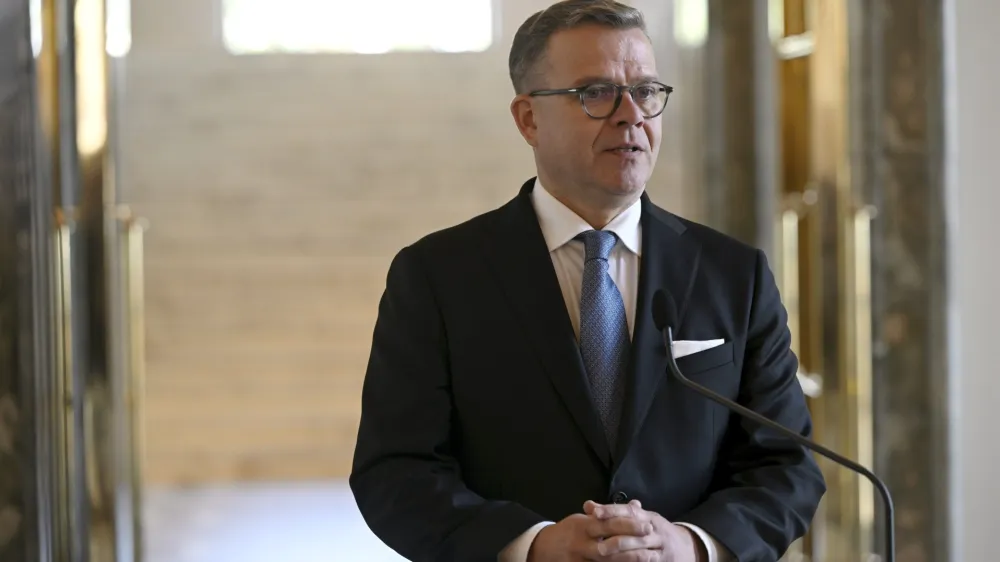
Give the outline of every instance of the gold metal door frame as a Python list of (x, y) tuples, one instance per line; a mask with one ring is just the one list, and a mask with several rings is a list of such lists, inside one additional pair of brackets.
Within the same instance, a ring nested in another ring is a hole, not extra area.
[(38, 157), (39, 175), (47, 180), (42, 188), (51, 190), (46, 223), (52, 229), (43, 234), (52, 245), (46, 255), (51, 261), (46, 269), (52, 273), (52, 285), (47, 304), (52, 312), (51, 378), (39, 388), (36, 405), (39, 429), (37, 446), (39, 459), (46, 459), (38, 468), (39, 556), (41, 560), (79, 560), (84, 554), (88, 524), (81, 500), (84, 496), (82, 483), (84, 438), (78, 415), (81, 406), (80, 377), (86, 368), (81, 335), (83, 265), (79, 257), (80, 240), (78, 216), (72, 202), (75, 160), (69, 154), (74, 130), (72, 45), (68, 45), (69, 2), (60, 0), (30, 0), (29, 5), (30, 35), (34, 59), (40, 140)]
[(129, 3), (124, 0), (76, 0), (74, 18), (76, 44), (77, 142), (81, 181), (81, 212), (88, 220), (90, 239), (89, 278), (92, 284), (93, 313), (98, 319), (99, 330), (91, 335), (94, 355), (102, 357), (87, 380), (85, 406), (88, 451), (86, 469), (90, 518), (89, 550), (91, 562), (140, 562), (143, 558), (142, 493), (142, 413), (145, 357), (143, 253), (145, 222), (120, 203), (118, 144), (121, 75), (130, 45)]
[[(793, 349), (800, 359), (800, 380), (807, 395), (814, 422), (814, 439), (870, 468), (873, 464), (870, 224), (875, 210), (857, 204), (851, 180), (849, 133), (849, 69), (847, 0), (770, 0), (769, 15), (774, 50), (780, 69), (779, 93), (782, 166), (780, 206), (776, 224), (777, 274), (788, 312)], [(820, 562), (867, 560), (873, 551), (874, 491), (866, 480), (820, 457), (829, 488), (809, 534), (788, 553), (787, 559)]]
[(118, 204), (116, 134), (120, 57), (128, 51), (130, 38), (127, 0), (30, 0), (32, 50), (35, 60), (40, 127), (43, 139), (41, 160), (53, 186), (51, 269), (54, 281), (51, 303), (54, 319), (53, 350), (54, 380), (40, 392), (38, 409), (43, 429), (39, 441), (51, 463), (39, 477), (47, 537), (40, 553), (42, 560), (106, 562), (137, 562), (142, 559), (141, 490), (141, 399), (144, 360), (142, 251), (144, 223)]

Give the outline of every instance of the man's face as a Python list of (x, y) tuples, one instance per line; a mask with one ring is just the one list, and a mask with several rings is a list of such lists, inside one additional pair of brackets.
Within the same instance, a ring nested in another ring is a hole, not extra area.
[[(535, 149), (540, 172), (560, 191), (571, 191), (567, 195), (607, 201), (620, 201), (638, 196), (651, 176), (657, 157), (661, 139), (661, 117), (646, 118), (634, 99), (626, 92), (617, 110), (608, 118), (594, 119), (583, 110), (578, 94), (533, 97), (519, 96), (511, 107), (524, 137)], [(558, 32), (550, 38), (545, 59), (540, 65), (542, 80), (537, 89), (564, 89), (602, 82), (628, 86), (657, 79), (653, 48), (641, 29), (618, 30), (597, 26), (586, 26)], [(623, 145), (632, 145), (639, 150), (620, 150)]]

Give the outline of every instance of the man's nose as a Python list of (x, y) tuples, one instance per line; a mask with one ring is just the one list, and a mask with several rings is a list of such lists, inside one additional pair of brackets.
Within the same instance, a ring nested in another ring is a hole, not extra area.
[(626, 91), (622, 93), (622, 98), (618, 108), (612, 117), (617, 126), (636, 126), (641, 124), (645, 120), (642, 110), (635, 102), (630, 93)]

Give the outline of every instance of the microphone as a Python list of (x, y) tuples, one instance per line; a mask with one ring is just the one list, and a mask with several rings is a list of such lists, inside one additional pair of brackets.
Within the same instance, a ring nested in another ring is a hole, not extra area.
[(887, 562), (895, 562), (894, 508), (890, 493), (885, 483), (867, 468), (826, 448), (770, 419), (686, 378), (677, 366), (673, 351), (673, 331), (672, 324), (676, 323), (677, 315), (676, 306), (673, 300), (662, 288), (653, 293), (652, 310), (655, 327), (663, 334), (666, 350), (669, 370), (676, 380), (697, 393), (722, 405), (731, 411), (776, 431), (780, 434), (842, 466), (847, 468), (867, 478), (879, 492), (884, 506), (885, 544), (885, 558)]

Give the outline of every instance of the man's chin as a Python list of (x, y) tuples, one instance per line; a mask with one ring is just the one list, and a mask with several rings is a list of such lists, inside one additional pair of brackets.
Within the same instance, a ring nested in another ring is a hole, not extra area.
[(638, 178), (624, 178), (604, 183), (604, 190), (610, 194), (624, 197), (641, 193), (645, 187), (647, 182)]

